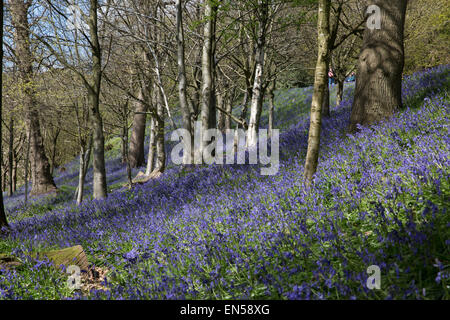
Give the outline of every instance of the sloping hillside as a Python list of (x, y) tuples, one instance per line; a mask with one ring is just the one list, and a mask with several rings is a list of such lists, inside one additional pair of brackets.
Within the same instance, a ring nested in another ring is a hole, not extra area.
[[(12, 233), (0, 242), (0, 251), (20, 256), (27, 263), (21, 271), (0, 273), (0, 298), (42, 298), (81, 297), (80, 292), (70, 292), (66, 285), (66, 277), (48, 266), (48, 262), (27, 258), (32, 251), (82, 244), (91, 262), (109, 270), (107, 291), (93, 290), (89, 298), (111, 299), (250, 298), (318, 299), (407, 298), (411, 299), (448, 298), (450, 242), (450, 221), (448, 213), (450, 191), (449, 172), (449, 66), (442, 66), (405, 78), (403, 93), (407, 108), (391, 119), (353, 135), (346, 134), (351, 104), (349, 91), (341, 107), (333, 108), (332, 116), (324, 121), (319, 169), (314, 186), (308, 190), (301, 184), (309, 121), (304, 115), (297, 119), (297, 124), (281, 133), (280, 170), (276, 176), (261, 176), (258, 167), (241, 165), (201, 167), (189, 172), (173, 166), (161, 179), (127, 190), (117, 190), (104, 201), (89, 201), (77, 208), (68, 200), (75, 185), (76, 169), (71, 167), (56, 179), (59, 185), (67, 185), (67, 193), (60, 193), (58, 200), (41, 199), (42, 203), (54, 200), (60, 207), (50, 212), (27, 218), (12, 218)], [(367, 267), (377, 265), (381, 270), (382, 289), (372, 291), (366, 287)], [(108, 162), (109, 184), (125, 180), (125, 169), (118, 158)], [(292, 118), (309, 97), (301, 94), (297, 103), (290, 98), (278, 112)], [(10, 215), (20, 214), (20, 195), (6, 200)]]

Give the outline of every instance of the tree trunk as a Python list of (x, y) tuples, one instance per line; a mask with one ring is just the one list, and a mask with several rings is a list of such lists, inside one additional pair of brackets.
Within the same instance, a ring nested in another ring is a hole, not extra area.
[(153, 172), (154, 168), (154, 162), (156, 152), (156, 148), (155, 137), (156, 137), (155, 130), (155, 120), (153, 117), (151, 120), (150, 134), (149, 145), (148, 153), (147, 166), (145, 175), (148, 176)]
[(344, 86), (344, 80), (338, 79), (337, 87), (336, 102), (336, 106), (340, 106), (343, 100)]
[[(187, 101), (186, 87), (187, 85), (186, 77), (185, 58), (185, 45), (184, 41), (183, 18), (182, 12), (183, 12), (182, 4), (182, 0), (177, 0), (176, 3), (177, 12), (176, 10), (177, 32), (177, 53), (178, 75), (178, 85), (179, 101), (182, 114), (183, 128), (192, 134), (192, 119), (194, 115), (192, 114)], [(191, 153), (185, 152), (183, 155), (183, 164), (187, 165), (193, 163), (193, 155), (191, 151)], [(193, 140), (194, 136), (191, 134), (190, 146), (195, 145)], [(185, 151), (189, 150), (186, 144)]]
[(35, 94), (33, 87), (33, 59), (30, 46), (30, 30), (27, 15), (32, 2), (25, 2), (22, 0), (10, 0), (12, 23), (15, 29), (15, 37), (17, 64), (24, 94), (23, 103), (25, 107), (28, 126), (28, 130), (30, 133), (32, 169), (32, 186), (31, 195), (37, 195), (56, 191), (56, 186), (50, 172), (50, 165), (44, 149), (43, 140), (40, 128), (40, 123)]
[(190, 107), (194, 114), (191, 123), (192, 134), (194, 133), (193, 130), (195, 126), (195, 123), (199, 118), (201, 110), (201, 89), (202, 85), (201, 78), (202, 78), (201, 73), (201, 50), (197, 50), (200, 52), (197, 55), (195, 63), (193, 75), (194, 79), (194, 91), (190, 100), (192, 106)]
[[(202, 57), (203, 51), (200, 46), (196, 53), (195, 58), (195, 62), (193, 68), (193, 79), (194, 91), (190, 100), (192, 105), (191, 109), (194, 114), (191, 124), (192, 134), (193, 136), (194, 132), (195, 122), (200, 119), (201, 121), (201, 102), (202, 80)], [(201, 20), (203, 15), (202, 12), (202, 1), (197, 1), (195, 4), (195, 18), (199, 21)], [(198, 35), (202, 33), (202, 25), (199, 23), (195, 31)]]
[(276, 85), (276, 80), (273, 80), (271, 84), (268, 91), (269, 107), (269, 113), (268, 118), (269, 116), (268, 123), (268, 137), (272, 137), (272, 131), (274, 127), (274, 93)]
[(322, 116), (325, 117), (330, 117), (330, 88), (328, 80), (325, 85), (325, 90), (323, 102), (322, 111)]
[[(135, 113), (133, 119), (132, 134), (131, 132), (130, 145), (128, 151), (129, 160), (129, 164), (131, 168), (135, 168), (142, 167), (145, 162), (145, 153), (144, 149), (145, 143), (145, 135), (147, 116), (146, 114), (147, 108), (145, 104), (139, 101), (135, 101)], [(144, 88), (141, 86), (139, 93), (139, 99), (144, 100), (146, 99), (144, 93)]]
[(314, 91), (312, 99), (308, 145), (305, 167), (304, 178), (307, 184), (311, 183), (316, 172), (318, 163), (321, 130), (322, 110), (323, 101), (328, 79), (329, 51), (329, 39), (330, 35), (329, 28), (330, 4), (330, 0), (319, 0), (318, 19), (318, 58), (316, 66), (315, 75)]
[(14, 149), (13, 151), (14, 145), (14, 120), (11, 113), (10, 119), (9, 132), (9, 145), (8, 156), (9, 176), (9, 182), (8, 195), (12, 197), (13, 191), (13, 171), (14, 153)]
[(30, 194), (35, 195), (43, 194), (56, 191), (57, 189), (50, 171), (50, 166), (44, 150), (43, 141), (40, 130), (40, 127), (38, 115), (36, 111), (30, 111), (31, 114), (29, 123), (30, 125), (29, 130), (31, 134), (31, 146), (30, 150), (31, 154), (31, 162), (32, 188)]
[(92, 60), (92, 81), (93, 85), (88, 87), (88, 95), (90, 100), (91, 110), (91, 119), (93, 131), (93, 193), (94, 199), (102, 199), (107, 197), (107, 191), (106, 174), (104, 152), (104, 144), (103, 123), (99, 108), (99, 99), (100, 93), (102, 72), (101, 67), (101, 52), (98, 35), (98, 19), (97, 15), (98, 3), (96, 0), (90, 0), (89, 26)]
[(231, 93), (228, 96), (226, 100), (226, 104), (225, 109), (227, 113), (225, 116), (225, 129), (231, 129), (231, 117), (228, 115), (232, 114), (233, 108), (233, 101), (236, 88), (235, 86), (234, 86)]
[(14, 157), (14, 161), (13, 174), (12, 181), (13, 179), (13, 193), (15, 193), (17, 189), (17, 179), (18, 165), (18, 161), (16, 157)]
[[(205, 1), (205, 11), (204, 16), (206, 20), (204, 28), (204, 38), (202, 60), (202, 83), (201, 106), (201, 114), (202, 128), (205, 130), (212, 128), (211, 124), (215, 124), (215, 106), (213, 105), (214, 97), (214, 74), (213, 70), (214, 66), (214, 42), (214, 37), (216, 18), (216, 13), (217, 7), (210, 1)], [(198, 158), (203, 160), (203, 151), (209, 143), (208, 141), (203, 141), (202, 139), (199, 150), (195, 150), (199, 154)]]
[(127, 147), (126, 143), (127, 140), (126, 135), (128, 135), (128, 128), (122, 126), (121, 140), (121, 161), (123, 164), (127, 163)]
[[(251, 99), (252, 93), (252, 88), (247, 84), (246, 92), (244, 94), (242, 109), (241, 113), (240, 118), (243, 122), (236, 125), (238, 129), (243, 129), (244, 131), (248, 129), (248, 125), (243, 126), (243, 123), (245, 124), (247, 123), (248, 104)], [(233, 152), (236, 154), (239, 141), (238, 142), (239, 138), (238, 133), (236, 130), (235, 134), (233, 146)]]
[[(242, 104), (242, 109), (240, 117), (243, 121), (247, 121), (248, 109), (248, 105), (249, 103), (252, 99), (252, 88), (251, 86), (247, 86), (244, 96)], [(247, 130), (247, 128), (245, 128), (241, 125), (239, 125), (239, 128), (241, 128), (245, 130)]]
[(85, 185), (87, 171), (89, 167), (89, 163), (91, 160), (92, 145), (94, 139), (92, 133), (89, 136), (89, 142), (86, 149), (86, 141), (81, 140), (80, 145), (81, 150), (80, 159), (80, 168), (78, 178), (78, 186), (75, 192), (75, 199), (77, 199), (77, 204), (80, 205), (83, 201), (84, 183)]
[(51, 153), (51, 166), (50, 171), (51, 175), (53, 175), (55, 167), (56, 167), (56, 159), (57, 141), (60, 134), (61, 129), (59, 128), (57, 128), (52, 140)]
[[(3, 194), (1, 194), (0, 203), (0, 230), (1, 232), (1, 228), (9, 226), (8, 225), (7, 219), (6, 217), (3, 199)], [(0, 97), (2, 97), (3, 75), (3, 45), (1, 49), (0, 47), (0, 59), (1, 63), (0, 72)], [(2, 6), (0, 10), (1, 29), (0, 34), (0, 38), (3, 44), (3, 16), (4, 1), (2, 0)], [(2, 163), (1, 159), (2, 155), (2, 138), (1, 140), (2, 134), (2, 127), (0, 122), (0, 164)], [(0, 99), (0, 118), (2, 115), (2, 99)]]
[[(132, 170), (130, 162), (130, 151), (128, 147), (129, 143), (128, 138), (128, 116), (127, 118), (128, 112), (128, 100), (123, 106), (123, 126), (122, 124), (123, 130), (123, 144), (125, 147), (125, 155), (127, 174), (127, 178), (129, 187), (132, 188), (133, 184), (132, 177)], [(145, 134), (144, 137), (145, 139)]]
[(157, 159), (156, 168), (161, 174), (165, 171), (166, 162), (165, 141), (165, 129), (164, 112), (164, 108), (163, 104), (160, 90), (157, 90), (157, 114), (158, 116), (156, 120), (156, 145)]
[(357, 131), (357, 125), (368, 125), (387, 118), (391, 116), (402, 106), (401, 93), (402, 76), (404, 64), (404, 28), (407, 0), (394, 1), (388, 0), (373, 0), (368, 2), (379, 7), (381, 16), (381, 29), (366, 28), (363, 39), (363, 44), (359, 58), (355, 93), (350, 122), (350, 131)]
[(85, 181), (84, 177), (85, 159), (85, 152), (86, 154), (85, 146), (81, 146), (80, 160), (79, 167), (79, 178), (78, 187), (76, 191), (76, 198), (77, 206), (81, 204), (83, 200), (84, 190), (84, 185)]
[(266, 35), (268, 19), (268, 0), (258, 0), (258, 6), (260, 11), (259, 28), (255, 57), (256, 67), (252, 98), (249, 124), (247, 141), (247, 145), (250, 147), (256, 145), (257, 141), (257, 131), (259, 127), (260, 118), (262, 110), (264, 92), (263, 91), (263, 81), (265, 58), (265, 53)]
[[(93, 125), (93, 187), (94, 199), (102, 199), (107, 197), (107, 192), (106, 175), (104, 155), (104, 145), (103, 124), (102, 119), (99, 113), (94, 113), (94, 108), (93, 111), (91, 120)], [(96, 102), (92, 103), (96, 105)]]
[(129, 164), (129, 159), (128, 138), (128, 100), (124, 103), (123, 103), (121, 111), (122, 129), (121, 139), (122, 143), (121, 154), (122, 152), (122, 163)]
[[(126, 153), (127, 159), (126, 163), (127, 169), (127, 176), (128, 184), (130, 188), (133, 186), (132, 175), (132, 169), (130, 164), (129, 151), (128, 147), (127, 148)], [(124, 145), (128, 146), (128, 145), (128, 141), (126, 141), (126, 144)], [(128, 140), (128, 136), (127, 136), (126, 140)]]
[[(6, 191), (6, 189), (8, 178), (8, 170), (3, 170), (2, 183), (2, 187), (1, 189), (2, 193)], [(2, 164), (3, 168), (6, 164)]]
[(82, 203), (84, 194), (84, 189), (85, 179), (89, 165), (91, 154), (93, 142), (93, 135), (91, 134), (89, 139), (89, 143), (86, 150), (82, 144), (81, 149), (80, 160), (79, 179), (78, 188), (76, 192), (77, 201), (77, 205), (80, 205)]
[(30, 153), (30, 149), (31, 141), (30, 134), (28, 131), (27, 144), (25, 157), (24, 172), (25, 187), (24, 202), (26, 206), (28, 201), (29, 179), (29, 175), (28, 177), (29, 171)]
[[(221, 131), (224, 131), (225, 127), (225, 114), (221, 111), (218, 108), (217, 110), (217, 129)], [(220, 109), (225, 110), (225, 99), (226, 99), (220, 90), (218, 90), (216, 94), (217, 98), (217, 104)], [(225, 91), (226, 90), (226, 86), (224, 86)]]
[[(2, 193), (6, 191), (6, 183), (8, 180), (8, 170), (3, 170), (3, 176), (1, 178), (2, 184), (2, 188), (1, 188)], [(2, 166), (4, 167), (7, 165), (4, 163), (2, 163)]]

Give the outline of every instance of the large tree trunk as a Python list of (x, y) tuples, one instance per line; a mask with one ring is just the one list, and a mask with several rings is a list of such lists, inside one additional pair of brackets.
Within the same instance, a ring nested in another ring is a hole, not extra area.
[[(147, 115), (146, 114), (147, 108), (145, 104), (139, 101), (135, 101), (135, 113), (133, 119), (132, 134), (131, 132), (130, 144), (128, 152), (129, 162), (130, 167), (133, 168), (142, 167), (145, 162), (145, 153), (144, 149), (145, 143), (145, 135)], [(141, 87), (139, 93), (139, 99), (144, 100), (146, 99), (144, 92), (145, 88)]]
[(266, 35), (268, 19), (268, 0), (259, 0), (258, 5), (260, 12), (258, 37), (255, 56), (256, 68), (252, 95), (250, 116), (249, 125), (247, 136), (247, 145), (250, 147), (256, 145), (257, 141), (257, 131), (259, 128), (260, 118), (262, 110), (264, 92), (263, 91), (263, 81), (265, 58), (265, 53)]
[(36, 195), (56, 191), (56, 186), (50, 172), (50, 167), (48, 159), (45, 152), (40, 126), (39, 113), (37, 107), (37, 103), (33, 86), (33, 71), (32, 67), (33, 59), (30, 47), (30, 30), (27, 15), (32, 2), (25, 2), (22, 0), (10, 0), (12, 23), (15, 29), (15, 39), (17, 64), (24, 94), (23, 103), (25, 107), (28, 126), (28, 130), (30, 133), (31, 143), (32, 177), (32, 187), (31, 194)]
[(92, 86), (88, 86), (88, 92), (91, 108), (91, 117), (93, 133), (93, 193), (94, 199), (102, 199), (107, 197), (107, 191), (106, 174), (104, 152), (105, 154), (104, 145), (103, 122), (99, 108), (99, 99), (100, 95), (102, 71), (101, 68), (101, 52), (98, 35), (98, 19), (97, 15), (98, 3), (96, 0), (90, 0), (89, 27), (92, 58)]
[(37, 111), (31, 111), (29, 121), (29, 130), (31, 134), (31, 146), (30, 150), (31, 154), (31, 164), (32, 186), (30, 194), (35, 195), (43, 194), (55, 191), (57, 189), (52, 176), (51, 175), (49, 162), (45, 154), (42, 136), (40, 130), (39, 118)]
[(357, 131), (357, 125), (368, 125), (387, 118), (391, 116), (402, 106), (401, 93), (402, 76), (404, 64), (404, 24), (407, 4), (407, 0), (372, 0), (367, 4), (379, 6), (381, 15), (381, 29), (366, 28), (363, 40), (363, 44), (359, 58), (355, 93), (350, 122), (350, 131)]
[[(107, 197), (107, 192), (106, 175), (104, 155), (104, 146), (103, 123), (99, 111), (95, 111), (95, 107), (93, 107), (91, 119), (93, 127), (93, 187), (94, 199), (102, 199)], [(98, 101), (97, 103), (95, 97), (90, 97), (94, 102), (91, 102), (92, 106), (97, 105), (98, 109)]]
[(312, 99), (308, 145), (305, 167), (304, 178), (307, 184), (311, 183), (317, 169), (319, 153), (322, 115), (322, 110), (323, 101), (328, 79), (329, 51), (329, 39), (330, 35), (329, 28), (330, 4), (330, 0), (319, 0), (318, 19), (318, 58), (316, 66), (315, 75), (314, 91)]
[[(183, 128), (190, 133), (192, 133), (192, 119), (194, 115), (192, 114), (187, 101), (187, 95), (186, 91), (187, 83), (186, 79), (185, 56), (184, 29), (183, 31), (183, 15), (182, 0), (177, 0), (176, 3), (177, 12), (176, 10), (177, 32), (177, 53), (178, 75), (178, 85), (179, 101), (182, 114)], [(185, 152), (183, 155), (183, 164), (187, 165), (193, 163), (193, 152)], [(190, 144), (186, 144), (184, 149), (185, 151), (189, 150), (188, 145), (193, 146), (194, 144), (194, 136), (191, 134), (191, 139)]]

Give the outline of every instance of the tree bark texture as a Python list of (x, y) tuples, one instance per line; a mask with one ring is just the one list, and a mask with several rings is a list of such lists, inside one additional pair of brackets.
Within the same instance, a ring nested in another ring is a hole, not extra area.
[(11, 0), (10, 3), (12, 22), (15, 32), (14, 39), (15, 37), (17, 63), (23, 96), (23, 102), (27, 119), (28, 130), (30, 135), (31, 167), (32, 179), (32, 188), (30, 194), (35, 195), (43, 194), (56, 191), (57, 189), (51, 174), (49, 162), (45, 152), (40, 126), (39, 114), (33, 81), (33, 66), (32, 68), (33, 58), (30, 46), (30, 28), (28, 20), (28, 12), (32, 2), (20, 0)]
[(401, 91), (402, 77), (404, 62), (404, 28), (407, 0), (372, 0), (367, 4), (379, 6), (381, 15), (381, 22), (380, 29), (366, 27), (363, 39), (363, 45), (359, 57), (355, 93), (350, 122), (350, 132), (357, 131), (357, 125), (369, 125), (392, 116), (402, 105)]
[(251, 104), (249, 126), (247, 135), (247, 143), (249, 147), (256, 145), (257, 141), (257, 131), (259, 128), (260, 119), (262, 110), (264, 91), (263, 93), (263, 82), (265, 58), (266, 33), (267, 29), (269, 9), (269, 5), (268, 0), (259, 0), (258, 5), (260, 12), (258, 37), (257, 41), (255, 59), (256, 67)]
[(305, 165), (304, 178), (307, 184), (311, 183), (316, 172), (318, 164), (322, 115), (322, 106), (328, 79), (329, 51), (329, 39), (330, 35), (329, 28), (330, 4), (330, 0), (319, 0), (318, 19), (318, 58), (315, 71), (315, 77), (314, 90), (312, 100), (310, 120), (310, 125), (308, 142), (308, 146)]

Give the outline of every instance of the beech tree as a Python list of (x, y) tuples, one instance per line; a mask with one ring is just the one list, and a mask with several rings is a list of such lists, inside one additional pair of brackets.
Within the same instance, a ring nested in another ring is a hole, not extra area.
[[(203, 44), (202, 59), (202, 69), (201, 67), (202, 75), (201, 110), (201, 118), (202, 126), (205, 130), (216, 127), (215, 84), (215, 60), (216, 32), (216, 26), (218, 9), (218, 5), (215, 1), (205, 0), (204, 5), (205, 9), (204, 14)], [(199, 154), (198, 159), (202, 159), (204, 150), (209, 142), (202, 139), (199, 145), (199, 150), (195, 151)]]
[[(136, 66), (136, 74), (138, 74), (137, 87), (137, 100), (133, 99), (134, 109), (133, 122), (128, 153), (129, 161), (129, 166), (132, 168), (142, 167), (145, 163), (145, 156), (144, 152), (145, 140), (145, 134), (147, 121), (148, 102), (150, 98), (151, 84), (148, 67), (151, 63), (147, 54), (148, 50), (141, 44), (132, 47), (136, 53), (134, 62)], [(150, 5), (142, 1), (137, 1), (135, 0), (131, 2), (131, 7), (135, 12), (145, 16), (150, 16), (154, 10), (154, 5)], [(140, 17), (124, 12), (125, 16), (130, 19), (131, 25), (130, 32), (133, 32), (133, 24), (147, 24)], [(144, 33), (143, 31), (144, 37), (148, 42), (148, 33)], [(143, 26), (144, 30), (147, 30), (148, 26)], [(141, 68), (137, 66), (141, 64)]]
[[(182, 119), (183, 128), (192, 134), (191, 135), (190, 147), (194, 145), (193, 136), (194, 138), (192, 127), (192, 120), (194, 116), (194, 110), (189, 108), (187, 96), (187, 84), (185, 60), (185, 45), (183, 23), (183, 0), (176, 0), (176, 27), (177, 53), (178, 75), (178, 80), (179, 102), (183, 120)], [(183, 164), (192, 164), (193, 154), (186, 152), (183, 156)], [(187, 147), (185, 150), (189, 150)]]
[(16, 0), (11, 0), (10, 5), (12, 24), (15, 30), (15, 57), (18, 68), (21, 85), (21, 90), (23, 93), (23, 102), (25, 109), (30, 140), (32, 184), (31, 194), (35, 195), (53, 192), (57, 189), (50, 171), (50, 165), (44, 149), (43, 140), (41, 132), (39, 114), (39, 109), (33, 82), (33, 57), (30, 46), (30, 28), (28, 16), (32, 1)]
[(318, 15), (318, 57), (315, 72), (314, 90), (312, 100), (310, 118), (310, 124), (307, 153), (306, 157), (304, 173), (304, 178), (307, 184), (311, 183), (316, 172), (318, 164), (322, 116), (322, 106), (328, 79), (329, 54), (330, 34), (329, 22), (330, 12), (330, 0), (319, 0)]
[(91, 119), (93, 127), (93, 167), (94, 171), (93, 182), (93, 193), (94, 199), (101, 199), (107, 197), (107, 189), (104, 150), (103, 122), (99, 107), (100, 103), (100, 93), (102, 74), (102, 56), (98, 33), (98, 4), (97, 0), (90, 0), (88, 26), (89, 24), (90, 42), (90, 46), (92, 58), (92, 73), (90, 82), (85, 79), (83, 81), (86, 87), (91, 106)]
[[(134, 109), (135, 113), (133, 119), (132, 129), (129, 148), (128, 153), (128, 159), (130, 167), (135, 168), (143, 166), (145, 162), (144, 146), (145, 142), (145, 134), (147, 115), (147, 105), (138, 101), (134, 101)], [(139, 86), (138, 98), (141, 100), (145, 100), (146, 98), (145, 86), (144, 84)]]
[(263, 89), (265, 60), (265, 50), (267, 33), (269, 22), (269, 0), (259, 0), (257, 4), (258, 28), (258, 34), (256, 42), (255, 65), (255, 71), (251, 103), (251, 110), (247, 138), (247, 146), (255, 146), (257, 142), (257, 131), (259, 128), (259, 123), (261, 115), (264, 93)]
[[(363, 44), (359, 57), (355, 93), (350, 122), (350, 131), (357, 131), (357, 125), (368, 125), (392, 116), (402, 105), (401, 88), (404, 63), (404, 28), (407, 0), (392, 1), (388, 0), (370, 0), (368, 9), (373, 10), (368, 20), (369, 27), (364, 31)], [(376, 25), (379, 18), (379, 26)]]

